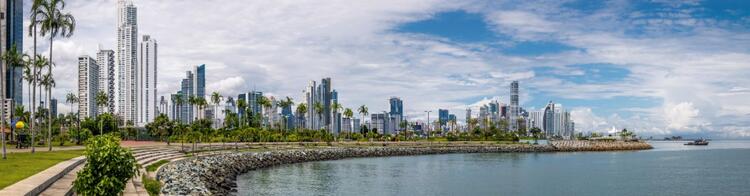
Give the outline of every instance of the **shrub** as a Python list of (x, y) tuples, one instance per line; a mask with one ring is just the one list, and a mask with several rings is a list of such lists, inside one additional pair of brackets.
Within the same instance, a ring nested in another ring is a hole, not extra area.
[(87, 158), (86, 164), (82, 170), (77, 173), (77, 177), (73, 184), (75, 192), (81, 195), (119, 195), (124, 189), (128, 180), (137, 174), (136, 161), (130, 150), (120, 147), (118, 138), (112, 135), (105, 135), (95, 137), (87, 141), (86, 148), (84, 153)]
[(146, 170), (150, 172), (155, 172), (160, 166), (170, 162), (169, 160), (160, 160), (155, 163), (151, 164), (147, 166), (146, 165)]
[(144, 186), (150, 196), (159, 195), (159, 194), (161, 187), (161, 182), (144, 175), (144, 176), (142, 179)]

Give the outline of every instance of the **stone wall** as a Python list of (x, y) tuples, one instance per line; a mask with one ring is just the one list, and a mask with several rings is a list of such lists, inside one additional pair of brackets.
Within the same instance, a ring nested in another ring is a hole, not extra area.
[[(161, 192), (166, 195), (228, 195), (236, 185), (235, 180), (238, 175), (255, 169), (278, 165), (313, 161), (330, 160), (359, 157), (374, 157), (458, 153), (496, 153), (519, 152), (555, 152), (561, 150), (551, 145), (479, 145), (477, 146), (452, 146), (430, 147), (338, 147), (315, 149), (288, 150), (257, 153), (253, 152), (230, 153), (186, 159), (174, 162), (162, 167), (157, 174), (157, 179), (164, 183)], [(573, 147), (565, 146), (563, 151), (573, 151)], [(612, 145), (613, 150), (622, 150), (616, 145)], [(634, 148), (629, 150), (635, 150), (635, 146), (630, 146)]]

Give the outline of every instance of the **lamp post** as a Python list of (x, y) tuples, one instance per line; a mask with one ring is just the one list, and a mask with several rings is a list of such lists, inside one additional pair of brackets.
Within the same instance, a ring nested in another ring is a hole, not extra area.
[(428, 133), (427, 134), (429, 138), (429, 132), (431, 131), (430, 128), (430, 115), (431, 111), (423, 111), (427, 113), (427, 129)]

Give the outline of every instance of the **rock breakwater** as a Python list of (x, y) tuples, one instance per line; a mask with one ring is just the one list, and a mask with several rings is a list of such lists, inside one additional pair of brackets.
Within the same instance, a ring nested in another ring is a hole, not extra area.
[[(553, 145), (496, 145), (460, 146), (418, 147), (336, 147), (313, 149), (304, 149), (263, 152), (240, 152), (190, 158), (171, 163), (161, 168), (157, 174), (157, 179), (164, 183), (160, 193), (167, 195), (227, 195), (232, 193), (232, 189), (237, 186), (235, 180), (238, 175), (255, 169), (285, 164), (360, 157), (404, 156), (413, 155), (440, 154), (455, 153), (499, 153), (522, 152), (542, 152), (575, 151), (576, 146), (582, 146), (589, 150), (590, 146), (561, 143), (559, 148)], [(642, 143), (647, 146), (637, 145), (627, 145), (627, 149), (620, 144), (612, 146), (612, 150), (634, 150), (651, 148), (648, 144)], [(596, 144), (597, 149), (608, 145)]]

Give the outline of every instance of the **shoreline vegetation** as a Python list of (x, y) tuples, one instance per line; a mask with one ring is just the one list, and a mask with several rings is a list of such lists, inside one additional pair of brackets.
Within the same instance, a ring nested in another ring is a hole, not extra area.
[(605, 141), (553, 141), (546, 145), (534, 145), (519, 143), (493, 142), (356, 142), (316, 143), (300, 143), (295, 147), (294, 143), (260, 144), (260, 146), (264, 146), (262, 150), (219, 152), (213, 154), (189, 158), (172, 162), (161, 167), (156, 174), (157, 180), (163, 183), (161, 193), (167, 195), (224, 195), (232, 193), (236, 186), (236, 177), (251, 170), (280, 165), (316, 161), (333, 160), (351, 158), (420, 155), (457, 153), (550, 153), (557, 152), (592, 151), (644, 150), (653, 148), (648, 144), (644, 142)]

